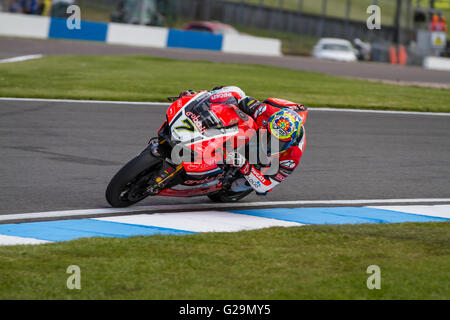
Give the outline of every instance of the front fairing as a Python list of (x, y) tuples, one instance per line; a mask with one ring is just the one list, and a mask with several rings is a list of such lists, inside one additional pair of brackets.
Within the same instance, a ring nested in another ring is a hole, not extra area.
[(242, 144), (248, 141), (248, 137), (253, 135), (256, 131), (256, 125), (252, 118), (246, 115), (235, 106), (227, 104), (211, 102), (211, 92), (202, 92), (197, 94), (189, 99), (181, 100), (184, 105), (180, 107), (174, 116), (174, 108), (178, 106), (180, 100), (175, 102), (169, 109), (167, 117), (168, 119), (166, 128), (163, 130), (170, 140), (171, 146), (181, 145), (185, 148), (191, 149), (199, 160), (203, 162), (214, 162), (220, 160), (214, 151), (221, 148), (226, 141), (233, 138), (239, 137), (237, 144)]
[[(182, 183), (163, 190), (158, 195), (165, 196), (192, 196), (203, 195), (219, 191), (222, 187), (222, 177), (226, 172), (223, 166), (225, 146), (229, 141), (234, 148), (244, 144), (256, 133), (256, 124), (253, 119), (244, 113), (235, 105), (212, 99), (210, 92), (201, 92), (194, 95), (180, 98), (171, 105), (167, 112), (167, 120), (158, 133), (160, 139), (168, 140), (170, 158), (174, 163), (183, 163), (184, 170)], [(177, 145), (190, 150), (192, 156), (189, 160), (183, 159), (178, 162), (174, 155)]]

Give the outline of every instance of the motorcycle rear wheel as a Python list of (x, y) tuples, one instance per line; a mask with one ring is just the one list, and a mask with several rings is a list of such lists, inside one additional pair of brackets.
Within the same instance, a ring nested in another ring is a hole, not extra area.
[(159, 169), (161, 163), (161, 159), (155, 157), (147, 150), (146, 150), (131, 160), (118, 171), (111, 180), (106, 190), (105, 194), (107, 202), (113, 207), (119, 208), (133, 205), (148, 196), (147, 194), (129, 196), (128, 192), (135, 190), (135, 186), (141, 177)]

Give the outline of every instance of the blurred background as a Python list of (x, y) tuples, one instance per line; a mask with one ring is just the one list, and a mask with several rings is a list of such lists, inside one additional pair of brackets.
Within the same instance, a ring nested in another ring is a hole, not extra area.
[[(321, 38), (328, 37), (344, 39), (350, 42), (359, 60), (421, 65), (424, 56), (450, 56), (447, 21), (450, 16), (450, 0), (0, 0), (2, 11), (43, 15), (55, 17), (65, 17), (67, 7), (73, 3), (81, 8), (81, 20), (149, 25), (218, 33), (241, 33), (264, 37), (277, 38), (282, 40), (282, 52), (286, 55), (316, 56), (315, 47)], [(370, 15), (367, 11), (368, 5), (377, 4), (381, 9), (381, 30), (368, 30), (366, 21)], [(437, 31), (441, 36), (435, 37)]]

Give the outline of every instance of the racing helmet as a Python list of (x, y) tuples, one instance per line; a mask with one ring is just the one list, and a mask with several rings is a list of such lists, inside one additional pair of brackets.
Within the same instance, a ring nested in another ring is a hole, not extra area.
[[(293, 145), (298, 140), (302, 133), (302, 126), (303, 120), (301, 116), (296, 112), (289, 109), (284, 109), (275, 113), (268, 119), (267, 124), (267, 129), (269, 133), (267, 141), (267, 146), (268, 154), (274, 155), (282, 152), (286, 150)], [(271, 150), (272, 142), (273, 138), (274, 139), (278, 140), (278, 148)]]

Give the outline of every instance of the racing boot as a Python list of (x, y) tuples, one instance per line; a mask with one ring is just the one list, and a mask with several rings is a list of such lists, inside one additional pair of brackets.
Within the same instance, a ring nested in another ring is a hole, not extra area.
[(241, 192), (246, 191), (252, 188), (248, 182), (245, 178), (240, 178), (232, 182), (230, 190), (234, 192)]

